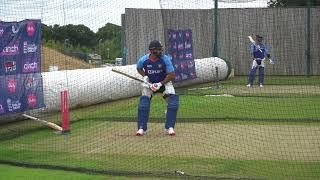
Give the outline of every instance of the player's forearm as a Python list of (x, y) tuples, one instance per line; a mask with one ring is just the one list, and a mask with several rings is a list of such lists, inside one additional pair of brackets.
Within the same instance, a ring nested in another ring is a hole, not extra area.
[(169, 82), (174, 80), (175, 78), (175, 72), (167, 74), (166, 78), (162, 81), (160, 83), (163, 85)]

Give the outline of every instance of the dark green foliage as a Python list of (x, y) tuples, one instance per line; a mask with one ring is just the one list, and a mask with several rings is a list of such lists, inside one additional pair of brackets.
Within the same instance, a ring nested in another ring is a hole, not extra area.
[(103, 58), (107, 62), (111, 61), (114, 62), (113, 60), (118, 57), (121, 57), (121, 27), (110, 23), (107, 23), (104, 27), (100, 28), (96, 34), (97, 40), (98, 40), (96, 48), (96, 52), (102, 56), (102, 60)]
[(121, 27), (114, 24), (108, 23), (104, 26), (105, 27), (99, 28), (99, 29), (97, 33), (96, 32), (97, 40), (101, 40), (100, 39), (104, 41), (109, 40), (115, 39), (114, 38), (119, 36), (120, 38), (121, 28)]
[(105, 26), (100, 28), (96, 34), (84, 25), (74, 25), (70, 24), (63, 26), (58, 25), (48, 26), (42, 23), (42, 41), (44, 45), (62, 52), (90, 53), (93, 53), (101, 55), (104, 62), (114, 62), (114, 58), (121, 57), (121, 27), (110, 23), (107, 23)]

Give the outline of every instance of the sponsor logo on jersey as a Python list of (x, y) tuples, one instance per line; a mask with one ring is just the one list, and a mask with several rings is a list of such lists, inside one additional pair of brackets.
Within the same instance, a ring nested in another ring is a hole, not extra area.
[(5, 46), (2, 51), (1, 54), (2, 55), (15, 55), (19, 54), (19, 48), (17, 44), (14, 44), (10, 46)]
[(29, 43), (26, 41), (24, 41), (23, 44), (23, 52), (24, 54), (29, 53), (33, 53), (37, 51), (37, 45), (34, 43)]
[(148, 70), (148, 72), (147, 70), (148, 74), (158, 74), (162, 72), (162, 70)]
[(8, 98), (7, 101), (8, 110), (11, 112), (17, 110), (19, 110), (21, 107), (21, 102), (18, 100), (13, 100), (10, 98)]
[(7, 61), (5, 62), (4, 63), (5, 72), (7, 73), (12, 72), (15, 72), (17, 68), (16, 63), (16, 61)]

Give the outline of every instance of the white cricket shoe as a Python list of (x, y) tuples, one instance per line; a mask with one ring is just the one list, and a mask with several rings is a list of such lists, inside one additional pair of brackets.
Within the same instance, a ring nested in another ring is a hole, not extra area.
[(142, 129), (140, 129), (136, 132), (136, 136), (142, 136), (146, 134), (146, 132)]
[(253, 86), (250, 84), (246, 85), (248, 88), (252, 88)]
[(168, 129), (166, 129), (166, 134), (171, 136), (175, 136), (175, 132), (173, 128), (171, 127)]
[(262, 88), (264, 87), (262, 83), (260, 83), (259, 87)]

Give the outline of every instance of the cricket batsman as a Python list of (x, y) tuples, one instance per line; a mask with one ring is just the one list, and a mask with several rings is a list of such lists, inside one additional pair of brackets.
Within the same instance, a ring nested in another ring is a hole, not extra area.
[(270, 64), (274, 64), (274, 63), (270, 56), (269, 51), (266, 45), (262, 43), (263, 39), (263, 37), (259, 35), (256, 35), (256, 39), (254, 44), (253, 42), (250, 47), (250, 53), (252, 57), (253, 61), (252, 62), (252, 66), (249, 75), (248, 79), (248, 83), (247, 87), (253, 87), (253, 84), (255, 76), (257, 69), (259, 69), (259, 87), (261, 87), (262, 88), (264, 84), (264, 76), (265, 60), (266, 56), (270, 61)]
[(138, 130), (136, 133), (137, 136), (142, 136), (146, 134), (147, 128), (147, 123), (149, 118), (150, 104), (152, 97), (153, 93), (162, 93), (164, 98), (167, 103), (166, 119), (165, 126), (165, 131), (167, 135), (175, 136), (174, 126), (175, 127), (177, 113), (179, 105), (179, 97), (175, 94), (175, 90), (173, 86), (172, 82), (175, 78), (175, 73), (174, 68), (171, 61), (171, 57), (163, 54), (163, 46), (159, 41), (155, 40), (150, 42), (149, 49), (150, 53), (143, 56), (138, 60), (137, 65), (137, 69), (138, 73), (142, 75), (145, 83), (142, 83), (142, 94), (140, 97), (138, 107)]

